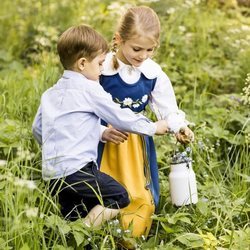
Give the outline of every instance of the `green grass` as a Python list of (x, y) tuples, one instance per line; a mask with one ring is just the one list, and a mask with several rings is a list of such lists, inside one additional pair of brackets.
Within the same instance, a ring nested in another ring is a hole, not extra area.
[[(250, 46), (250, 27), (249, 8), (220, 8), (216, 6), (207, 6), (205, 1), (172, 1), (159, 0), (150, 2), (129, 1), (129, 4), (147, 4), (154, 8), (160, 16), (162, 28), (161, 45), (155, 56), (172, 81), (179, 105), (187, 114), (187, 118), (195, 123), (194, 130), (196, 139), (192, 146), (194, 163), (193, 167), (197, 178), (199, 202), (195, 205), (178, 208), (171, 206), (168, 179), (171, 153), (180, 147), (170, 135), (156, 138), (160, 177), (161, 192), (160, 203), (148, 238), (137, 239), (138, 249), (225, 249), (246, 250), (250, 244), (250, 196), (249, 188), (250, 178), (250, 122), (249, 118), (250, 102), (249, 84)], [(57, 201), (49, 195), (46, 184), (41, 180), (41, 150), (35, 142), (31, 132), (31, 125), (43, 91), (52, 85), (62, 72), (55, 50), (56, 40), (61, 31), (70, 26), (82, 22), (86, 22), (96, 28), (110, 40), (122, 8), (126, 1), (92, 1), (90, 5), (87, 1), (28, 1), (16, 0), (14, 4), (4, 0), (1, 7), (0, 42), (0, 202), (0, 249), (20, 249), (24, 250), (53, 249), (81, 249), (91, 241), (92, 249), (116, 249), (116, 239), (129, 237), (129, 231), (123, 232), (116, 220), (107, 223), (101, 228), (96, 230), (85, 228), (80, 220), (75, 222), (67, 222), (61, 217)]]

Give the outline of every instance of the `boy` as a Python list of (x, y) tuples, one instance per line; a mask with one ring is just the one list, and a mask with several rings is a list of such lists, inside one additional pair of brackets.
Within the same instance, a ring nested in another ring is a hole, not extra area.
[[(53, 194), (58, 194), (62, 213), (67, 219), (74, 220), (80, 217), (84, 217), (84, 223), (88, 226), (97, 226), (107, 220), (111, 219), (119, 213), (119, 209), (125, 207), (129, 204), (128, 194), (124, 187), (111, 177), (99, 171), (96, 164), (98, 143), (101, 132), (100, 118), (120, 130), (149, 135), (160, 134), (165, 134), (168, 128), (165, 121), (152, 122), (140, 114), (134, 114), (130, 109), (122, 109), (112, 101), (111, 96), (103, 90), (98, 81), (104, 59), (108, 49), (108, 45), (102, 36), (91, 28), (85, 25), (81, 25), (67, 29), (59, 39), (57, 47), (60, 60), (65, 70), (61, 78), (54, 86), (45, 91), (41, 98), (41, 103), (32, 126), (34, 136), (42, 146), (42, 154), (43, 162), (42, 170), (43, 178), (50, 181), (50, 188)], [(126, 132), (123, 137), (126, 139)]]

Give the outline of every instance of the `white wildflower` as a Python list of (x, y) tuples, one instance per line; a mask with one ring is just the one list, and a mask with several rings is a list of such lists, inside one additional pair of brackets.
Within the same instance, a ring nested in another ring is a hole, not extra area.
[(171, 51), (169, 55), (172, 59), (173, 57), (174, 59), (175, 55), (174, 51)]
[(30, 180), (15, 178), (14, 185), (18, 187), (25, 187), (31, 190), (35, 189), (36, 187), (36, 185), (34, 181)]
[(21, 179), (17, 178), (16, 179), (14, 183), (14, 185), (20, 187), (24, 187), (26, 184), (26, 180)]
[(0, 158), (0, 167), (4, 166), (8, 163), (7, 162), (6, 160), (1, 160)]
[(118, 228), (117, 230), (116, 230), (119, 235), (122, 231), (122, 230)]
[(36, 207), (31, 208), (26, 209), (26, 211), (25, 212), (27, 217), (29, 218), (33, 217), (37, 217), (38, 213), (38, 208)]
[(242, 25), (241, 28), (242, 31), (250, 31), (250, 26), (248, 25)]
[(172, 7), (173, 8), (169, 8), (167, 11), (168, 14), (173, 14), (176, 10), (176, 9)]
[(117, 224), (115, 225), (119, 224), (119, 220), (117, 218), (115, 221), (114, 219), (114, 224)]
[(31, 180), (27, 180), (26, 183), (27, 188), (31, 190), (35, 189), (36, 187), (36, 186), (35, 182)]
[(181, 25), (181, 26), (178, 27), (179, 31), (182, 33), (183, 33), (187, 30), (186, 27)]

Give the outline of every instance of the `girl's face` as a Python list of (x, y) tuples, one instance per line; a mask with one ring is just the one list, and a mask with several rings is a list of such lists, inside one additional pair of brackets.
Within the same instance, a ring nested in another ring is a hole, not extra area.
[(149, 38), (141, 36), (136, 37), (126, 41), (121, 41), (120, 43), (118, 39), (118, 41), (119, 49), (117, 53), (117, 56), (123, 63), (135, 66), (135, 67), (139, 67), (144, 61), (152, 56), (154, 52), (156, 45), (156, 43)]

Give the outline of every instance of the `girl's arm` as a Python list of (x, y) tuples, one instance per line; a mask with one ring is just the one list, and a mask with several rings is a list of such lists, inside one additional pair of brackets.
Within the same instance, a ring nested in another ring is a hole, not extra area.
[(154, 90), (151, 93), (151, 97), (150, 102), (149, 104), (152, 110), (156, 115), (159, 120), (161, 119), (165, 119), (167, 121), (169, 128), (171, 132), (175, 133), (179, 132), (180, 129), (183, 128), (187, 127), (188, 123), (185, 118), (185, 113), (181, 110), (178, 107), (176, 100), (175, 94), (171, 83), (169, 79), (166, 74), (165, 74), (162, 70), (157, 78)]

